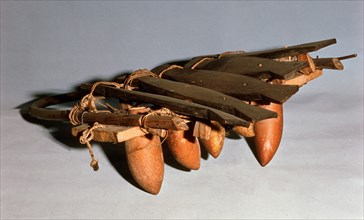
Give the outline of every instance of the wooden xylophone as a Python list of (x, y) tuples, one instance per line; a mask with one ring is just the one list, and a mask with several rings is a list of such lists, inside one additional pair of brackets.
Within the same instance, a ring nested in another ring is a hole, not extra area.
[[(322, 75), (324, 69), (343, 70), (341, 60), (355, 57), (355, 54), (334, 58), (312, 58), (309, 53), (336, 43), (335, 38), (321, 41), (263, 51), (251, 52), (235, 51), (197, 57), (187, 60), (178, 61), (161, 65), (151, 70), (139, 69), (130, 74), (123, 75), (110, 82), (98, 82), (94, 84), (82, 84), (79, 91), (41, 98), (33, 103), (29, 110), (29, 114), (39, 119), (68, 121), (73, 124), (72, 135), (79, 138), (81, 143), (87, 145), (92, 159), (91, 164), (94, 170), (98, 170), (98, 162), (92, 151), (90, 141), (119, 143), (124, 142), (129, 169), (136, 182), (146, 191), (152, 194), (158, 194), (162, 185), (164, 173), (164, 165), (162, 143), (166, 144), (176, 161), (188, 169), (197, 170), (200, 166), (200, 145), (204, 148), (216, 159), (222, 150), (226, 133), (231, 131), (245, 137), (253, 138), (256, 157), (261, 166), (266, 166), (274, 156), (279, 146), (283, 131), (283, 104), (306, 83)], [(49, 106), (76, 100), (79, 101), (71, 110), (63, 110), (47, 108)], [(109, 103), (109, 99), (118, 100), (116, 106)]]

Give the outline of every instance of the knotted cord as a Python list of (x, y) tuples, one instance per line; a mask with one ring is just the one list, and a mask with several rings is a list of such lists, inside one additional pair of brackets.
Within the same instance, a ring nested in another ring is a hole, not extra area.
[[(83, 124), (83, 115), (86, 111), (89, 112), (99, 112), (104, 110), (98, 110), (96, 106), (96, 101), (106, 97), (97, 97), (93, 95), (93, 93), (97, 86), (102, 84), (105, 85), (111, 85), (119, 88), (123, 85), (115, 82), (108, 82), (102, 81), (100, 82), (95, 82), (91, 88), (90, 93), (84, 96), (79, 103), (72, 108), (69, 114), (69, 119), (72, 125), (76, 125)], [(96, 171), (99, 169), (98, 162), (94, 155), (92, 147), (90, 143), (94, 136), (93, 130), (104, 127), (104, 125), (95, 122), (93, 126), (83, 131), (82, 135), (81, 135), (79, 140), (81, 144), (86, 144), (89, 150), (89, 153), (91, 157), (91, 161), (90, 166)], [(83, 112), (80, 120), (79, 121), (78, 114), (81, 110)], [(102, 105), (110, 109), (111, 105)], [(109, 109), (105, 111), (110, 112)], [(97, 103), (101, 105), (101, 103)]]
[[(72, 125), (76, 125), (83, 124), (83, 114), (86, 112), (99, 112), (104, 111), (111, 112), (110, 111), (115, 111), (115, 108), (107, 104), (96, 103), (97, 100), (105, 99), (105, 97), (99, 96), (94, 96), (93, 94), (97, 86), (102, 85), (107, 85), (114, 86), (117, 88), (123, 88), (129, 90), (135, 89), (132, 86), (133, 80), (138, 79), (136, 78), (147, 76), (159, 78), (164, 72), (170, 69), (177, 68), (183, 68), (177, 65), (173, 65), (165, 70), (159, 75), (153, 73), (146, 69), (140, 69), (133, 72), (130, 76), (126, 78), (123, 84), (112, 82), (102, 81), (94, 83), (91, 88), (89, 94), (85, 95), (78, 104), (75, 105), (71, 110), (68, 116), (70, 121)], [(101, 123), (95, 122), (92, 127), (87, 129), (83, 131), (79, 139), (81, 144), (86, 144), (89, 150), (89, 153), (91, 157), (91, 161), (90, 166), (96, 171), (99, 169), (98, 162), (94, 155), (92, 147), (90, 143), (94, 137), (94, 130), (104, 127)], [(141, 120), (141, 124), (140, 128), (146, 133), (151, 133), (145, 123), (146, 119), (149, 115), (165, 115), (176, 116), (178, 115), (166, 108), (162, 108), (157, 110), (150, 110), (147, 114), (143, 116)], [(98, 110), (96, 104), (101, 105), (109, 109), (110, 110)], [(163, 143), (166, 139), (168, 135), (168, 131), (167, 134), (162, 142)], [(81, 118), (79, 118), (79, 113), (82, 112)]]
[[(105, 99), (105, 97), (99, 96), (94, 96), (93, 93), (97, 86), (102, 85), (111, 85), (116, 87), (119, 88), (123, 87), (123, 84), (121, 84), (114, 82), (101, 81), (93, 84), (91, 88), (90, 93), (84, 96), (79, 103), (72, 108), (69, 114), (69, 119), (72, 125), (78, 125), (82, 123), (82, 119), (81, 122), (78, 118), (78, 115), (79, 111), (98, 112), (102, 111), (103, 110), (98, 110), (96, 106), (96, 101), (99, 100)], [(97, 103), (109, 109), (110, 109), (110, 105), (104, 105), (100, 103)], [(110, 112), (107, 110), (106, 110), (106, 111)]]
[(200, 64), (205, 61), (213, 60), (215, 58), (205, 57), (203, 58), (197, 62), (193, 65), (192, 66), (190, 69), (194, 69)]
[(166, 72), (172, 69), (177, 68), (182, 69), (184, 68), (178, 65), (172, 65), (168, 67), (167, 68), (160, 72), (158, 76), (161, 78), (162, 78), (162, 75)]
[(133, 80), (134, 80), (140, 77), (149, 76), (153, 77), (158, 78), (159, 76), (146, 69), (139, 69), (135, 71), (126, 78), (123, 85), (123, 88), (127, 90), (131, 90), (135, 89), (132, 85)]
[(86, 144), (89, 150), (89, 153), (91, 157), (91, 161), (90, 166), (96, 171), (99, 169), (98, 162), (94, 155), (93, 150), (90, 143), (92, 140), (94, 136), (94, 134), (93, 132), (95, 129), (104, 127), (105, 126), (96, 122), (95, 122), (93, 126), (91, 128), (84, 130), (82, 134), (79, 139), (80, 143), (82, 144)]

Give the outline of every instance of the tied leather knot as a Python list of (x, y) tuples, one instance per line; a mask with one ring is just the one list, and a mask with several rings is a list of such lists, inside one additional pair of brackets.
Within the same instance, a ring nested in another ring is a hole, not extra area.
[(153, 73), (147, 69), (138, 69), (132, 73), (125, 79), (123, 84), (123, 88), (127, 90), (132, 90), (136, 88), (137, 87), (133, 87), (132, 84), (134, 80), (141, 77), (148, 76), (158, 78), (159, 76)]
[[(72, 125), (76, 125), (83, 124), (83, 113), (88, 112), (100, 112), (114, 110), (111, 105), (106, 104), (106, 105), (99, 103), (98, 104), (103, 106), (109, 109), (109, 110), (98, 110), (96, 105), (96, 101), (106, 98), (104, 97), (98, 97), (93, 95), (95, 90), (98, 85), (105, 85), (114, 86), (120, 88), (124, 85), (114, 82), (109, 82), (101, 81), (93, 84), (91, 88), (90, 93), (84, 96), (79, 103), (74, 106), (71, 110), (68, 116), (70, 121)], [(104, 127), (105, 126), (96, 122), (91, 128), (84, 130), (82, 134), (79, 139), (81, 144), (86, 144), (89, 150), (89, 153), (91, 157), (91, 161), (90, 166), (96, 171), (99, 169), (98, 162), (94, 155), (92, 147), (90, 143), (93, 139), (94, 135), (93, 131), (98, 128)], [(79, 117), (79, 112), (83, 112), (80, 120)]]
[(90, 166), (94, 169), (92, 170), (97, 171), (99, 169), (98, 160), (97, 159), (93, 159), (90, 163)]
[(104, 127), (105, 126), (96, 122), (95, 122), (93, 126), (91, 128), (84, 130), (79, 140), (81, 144), (86, 144), (89, 150), (89, 153), (91, 157), (91, 161), (90, 165), (96, 172), (99, 168), (98, 163), (98, 160), (95, 158), (92, 147), (90, 143), (92, 140), (94, 136), (93, 130)]
[(163, 74), (168, 71), (176, 68), (183, 69), (183, 67), (178, 65), (172, 65), (163, 70), (159, 73), (158, 77), (162, 78)]
[[(186, 116), (180, 115), (174, 112), (167, 108), (164, 107), (156, 110), (151, 110), (145, 115), (141, 118), (140, 125), (141, 123), (140, 128), (145, 134), (151, 133), (153, 134), (152, 129), (149, 128), (146, 124), (147, 118), (152, 115), (169, 116), (174, 116), (182, 118), (187, 118)], [(166, 134), (162, 141), (161, 142), (162, 145), (167, 138), (168, 136), (168, 130), (166, 130)]]
[[(90, 93), (84, 96), (79, 103), (74, 106), (73, 107), (70, 112), (68, 116), (71, 123), (73, 125), (83, 124), (82, 118), (81, 116), (81, 120), (80, 120), (78, 115), (80, 111), (83, 112), (87, 111), (90, 112), (99, 112), (103, 110), (98, 110), (96, 105), (96, 101), (99, 100), (105, 99), (105, 97), (101, 96), (94, 96), (93, 93), (98, 85), (104, 85), (115, 86), (116, 88), (120, 88), (124, 85), (115, 82), (111, 82), (101, 81), (93, 84), (91, 88)], [(109, 109), (110, 109), (111, 106), (106, 104), (107, 105), (104, 105), (100, 103), (97, 103)]]

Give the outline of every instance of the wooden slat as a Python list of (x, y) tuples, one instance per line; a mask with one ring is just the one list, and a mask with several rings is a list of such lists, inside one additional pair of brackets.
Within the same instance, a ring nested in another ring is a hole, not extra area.
[(79, 136), (81, 133), (82, 132), (90, 127), (88, 124), (83, 124), (76, 126), (72, 127), (71, 132), (71, 134), (75, 137)]
[(318, 69), (328, 69), (343, 70), (344, 68), (343, 64), (341, 63), (339, 59), (335, 58), (315, 58), (317, 59), (313, 59), (313, 61)]
[[(94, 130), (93, 131), (93, 140), (99, 142), (103, 142), (120, 143), (131, 139), (135, 137), (144, 136), (146, 133), (140, 129), (141, 128), (137, 126), (133, 127), (121, 126), (108, 125), (104, 125), (104, 127), (98, 128)], [(78, 136), (79, 136), (82, 131), (86, 130), (89, 126), (84, 124), (79, 126), (73, 127), (71, 132), (73, 136), (77, 137)]]
[(307, 53), (305, 54), (299, 54), (297, 57), (298, 61), (303, 61), (307, 63), (307, 66), (304, 68), (300, 69), (300, 72), (304, 74), (309, 74), (315, 72), (316, 68), (315, 64), (312, 59), (310, 55)]
[(158, 78), (157, 78), (147, 76), (138, 78), (139, 88), (144, 91), (186, 100), (191, 100), (192, 102), (218, 109), (227, 113), (232, 114), (251, 122), (259, 121), (264, 119), (276, 117), (278, 115), (274, 112), (265, 110), (261, 108), (247, 104), (238, 99), (222, 93), (209, 89), (184, 83)]
[[(124, 101), (133, 101), (149, 103), (162, 107), (165, 107), (179, 114), (198, 118), (208, 120), (215, 120), (224, 125), (236, 125), (249, 126), (249, 122), (241, 118), (235, 116), (213, 108), (194, 103), (191, 103), (187, 101), (169, 97), (165, 96), (159, 95), (136, 91), (130, 91), (109, 86), (101, 85), (95, 88), (95, 94), (110, 97), (118, 98)], [(91, 85), (85, 84), (80, 87), (86, 90), (90, 90)]]
[(279, 82), (277, 82), (281, 85), (295, 85), (300, 86), (300, 87), (317, 78), (322, 75), (322, 70), (318, 69), (316, 69), (315, 72), (308, 74), (303, 74), (295, 78), (288, 80), (283, 80)]
[[(336, 39), (333, 38), (331, 39), (307, 43), (296, 45), (280, 48), (267, 50), (248, 52), (242, 53), (223, 53), (223, 57), (229, 57), (238, 56), (245, 57), (245, 56), (265, 58), (274, 59), (292, 56), (296, 56), (300, 54), (304, 54), (318, 50), (336, 43)], [(222, 54), (212, 54), (210, 55), (203, 55), (192, 58), (194, 59), (168, 63), (171, 64), (184, 65), (191, 66), (195, 63), (202, 58), (216, 58), (221, 57)], [(193, 62), (189, 64), (189, 62)]]
[(135, 137), (143, 136), (146, 134), (139, 128), (141, 127), (125, 127), (109, 125), (102, 128), (98, 128), (94, 130), (94, 136), (93, 140), (100, 142), (105, 142), (120, 143), (131, 139)]
[(269, 78), (290, 79), (295, 77), (300, 74), (298, 71), (308, 66), (307, 62), (294, 61), (290, 62), (280, 62), (266, 58), (250, 57), (229, 56), (218, 59), (213, 59), (209, 61), (204, 62), (197, 66), (196, 69), (209, 70), (224, 72), (234, 73), (238, 74), (251, 76), (255, 76), (259, 77), (260, 74), (270, 74)]
[(244, 101), (259, 101), (261, 100), (271, 102), (269, 101), (282, 103), (289, 99), (291, 96), (297, 92), (299, 87), (297, 86), (277, 85), (269, 84), (254, 78), (242, 75), (223, 72), (201, 70), (183, 69), (175, 68), (164, 73), (162, 77), (167, 79), (199, 86), (211, 89), (234, 97)]
[(193, 132), (193, 136), (204, 140), (208, 140), (210, 138), (211, 130), (211, 126), (206, 123), (200, 121), (196, 121), (194, 127)]
[(169, 116), (149, 115), (144, 119), (142, 124), (142, 118), (146, 115), (140, 114), (132, 114), (118, 113), (100, 112), (94, 113), (96, 112), (79, 112), (78, 117), (79, 115), (79, 121), (83, 121), (85, 123), (92, 124), (96, 122), (103, 124), (122, 126), (145, 126), (149, 128), (163, 129), (176, 130), (188, 130), (188, 127), (186, 123), (183, 119), (176, 117)]
[(300, 54), (303, 54), (311, 52), (316, 51), (318, 50), (336, 43), (336, 39), (332, 38), (334, 39), (330, 39), (319, 41), (296, 45), (282, 48), (268, 50), (262, 51), (251, 52), (243, 54), (229, 54), (225, 56), (252, 56), (266, 58), (270, 58), (272, 59), (285, 57), (292, 56), (296, 56)]
[(351, 54), (345, 56), (330, 58), (317, 58), (313, 59), (314, 64), (320, 69), (328, 69), (343, 70), (344, 68), (343, 63), (342, 65), (341, 60), (349, 59), (357, 57), (357, 54)]

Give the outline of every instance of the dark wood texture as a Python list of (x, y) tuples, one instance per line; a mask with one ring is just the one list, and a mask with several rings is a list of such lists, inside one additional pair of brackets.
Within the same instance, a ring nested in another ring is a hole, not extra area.
[(191, 100), (192, 102), (218, 109), (227, 113), (232, 114), (251, 122), (259, 121), (265, 119), (270, 118), (277, 117), (277, 113), (270, 111), (254, 106), (245, 103), (240, 101), (240, 100), (225, 94), (209, 89), (184, 83), (158, 78), (156, 78), (147, 76), (138, 78), (139, 89), (144, 91), (186, 100)]
[(213, 71), (203, 70), (198, 70), (174, 68), (168, 71), (164, 72), (162, 77), (168, 79), (199, 86), (211, 89), (234, 97), (244, 101), (263, 101), (283, 103), (298, 91), (298, 86), (277, 85), (265, 83), (260, 80), (247, 76), (230, 73)]
[(318, 50), (336, 43), (336, 39), (332, 38), (334, 39), (330, 39), (319, 41), (302, 44), (291, 46), (281, 48), (262, 51), (250, 52), (242, 54), (229, 54), (225, 56), (250, 56), (275, 59), (279, 58), (291, 56), (296, 56), (300, 54), (303, 54), (311, 52), (316, 51)]
[(339, 59), (335, 58), (316, 58), (318, 59), (313, 59), (314, 65), (315, 63), (316, 68), (321, 69), (328, 69), (343, 70), (344, 66), (343, 65), (340, 61)]
[[(102, 96), (118, 98), (122, 100), (127, 102), (134, 101), (140, 102), (151, 103), (158, 106), (168, 108), (176, 113), (207, 120), (215, 120), (224, 125), (236, 125), (249, 126), (249, 122), (245, 120), (235, 116), (213, 108), (190, 102), (183, 100), (178, 99), (165, 96), (153, 94), (137, 91), (130, 91), (109, 86), (101, 85), (95, 88), (95, 94), (102, 95)], [(92, 85), (86, 84), (80, 87), (89, 91)]]
[(48, 120), (61, 121), (65, 121), (69, 120), (68, 116), (70, 112), (69, 110), (48, 109), (44, 107), (68, 102), (77, 100), (82, 98), (86, 93), (73, 92), (73, 93), (62, 94), (53, 96), (44, 97), (39, 99), (32, 103), (29, 109), (29, 114), (34, 117), (39, 119)]
[[(170, 64), (181, 65), (181, 66), (185, 65), (189, 62), (195, 63), (202, 58), (215, 58), (222, 57), (245, 56), (265, 58), (274, 59), (292, 56), (296, 56), (300, 54), (304, 54), (318, 50), (336, 43), (336, 39), (330, 39), (302, 44), (285, 47), (273, 49), (257, 51), (238, 53), (232, 53), (214, 54), (197, 56), (193, 58), (188, 60), (184, 60), (174, 61), (167, 63)], [(155, 68), (158, 69), (158, 67)]]
[(233, 73), (251, 76), (258, 77), (262, 74), (268, 74), (271, 76), (268, 78), (290, 79), (295, 77), (295, 76), (299, 75), (299, 70), (308, 66), (307, 62), (294, 61), (290, 62), (281, 62), (270, 59), (265, 58), (237, 56), (230, 56), (217, 59), (213, 59), (202, 63), (194, 68), (196, 69), (209, 70)]
[[(142, 117), (145, 115), (139, 114), (113, 113), (105, 112), (88, 112), (80, 111), (76, 114), (79, 121), (85, 123), (92, 124), (96, 122), (103, 124), (111, 125), (124, 126), (142, 126), (144, 125), (150, 128), (162, 129), (183, 130), (187, 130), (188, 127), (182, 118), (166, 116), (151, 115), (146, 118), (142, 125)], [(38, 100), (32, 103), (29, 110), (29, 114), (34, 117), (40, 119), (46, 120), (65, 121), (69, 121), (69, 116), (70, 110), (65, 110), (49, 109), (45, 107), (76, 100), (81, 99), (84, 93), (70, 93), (58, 95), (45, 97)]]
[(335, 58), (319, 58), (313, 59), (313, 60), (315, 64), (318, 69), (328, 69), (343, 70), (344, 68), (343, 63), (342, 65), (341, 60), (349, 59), (357, 57), (357, 54), (351, 54), (349, 55), (343, 56)]

